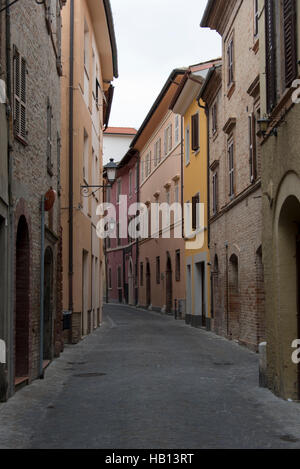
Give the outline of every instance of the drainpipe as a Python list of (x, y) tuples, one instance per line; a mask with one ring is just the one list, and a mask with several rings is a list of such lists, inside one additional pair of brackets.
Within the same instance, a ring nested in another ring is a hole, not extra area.
[(182, 116), (181, 117), (181, 197), (182, 217), (182, 236), (183, 240), (185, 238), (184, 233), (184, 161), (183, 163), (184, 157), (184, 120)]
[(41, 257), (40, 280), (40, 353), (39, 374), (39, 378), (42, 379), (44, 378), (43, 366), (44, 344), (44, 257), (45, 235), (45, 198), (43, 194), (41, 201)]
[(228, 243), (225, 244), (226, 250), (226, 321), (227, 333), (227, 337), (229, 337), (229, 275), (228, 256)]
[(15, 294), (14, 285), (14, 218), (12, 192), (12, 148), (10, 135), (11, 113), (11, 98), (12, 94), (11, 77), (11, 50), (10, 27), (10, 17), (9, 0), (6, 0), (5, 4), (6, 6), (6, 77), (7, 99), (7, 127), (8, 149), (7, 153), (8, 155), (8, 187), (9, 209), (9, 237), (10, 241), (9, 254), (9, 266), (10, 270), (9, 283), (10, 281), (9, 290), (10, 294), (9, 305), (8, 325), (9, 329), (9, 345), (7, 348), (9, 355), (9, 395), (12, 395), (14, 391), (14, 353), (11, 352), (14, 350), (14, 329), (13, 325), (14, 311), (14, 292)]
[[(74, 97), (74, 0), (70, 0), (70, 68), (69, 91), (69, 273), (68, 271), (69, 279), (69, 311), (73, 314), (73, 145), (74, 105), (73, 99)], [(71, 316), (70, 341), (72, 341), (72, 314)]]
[[(135, 278), (136, 283), (135, 292), (135, 298), (136, 306), (138, 306), (139, 302), (139, 241), (137, 237), (136, 242), (136, 274)], [(140, 201), (140, 155), (138, 152), (137, 159), (137, 203), (141, 202)]]

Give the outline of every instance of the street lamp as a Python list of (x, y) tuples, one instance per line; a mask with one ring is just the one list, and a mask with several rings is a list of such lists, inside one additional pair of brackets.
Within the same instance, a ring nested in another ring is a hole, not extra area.
[(100, 185), (81, 185), (81, 195), (84, 197), (90, 197), (92, 196), (102, 188), (111, 188), (114, 183), (116, 179), (117, 168), (118, 166), (114, 161), (114, 159), (110, 159), (110, 161), (104, 168), (108, 182), (110, 184)]
[[(265, 137), (268, 131), (269, 126), (271, 122), (271, 119), (267, 117), (264, 117), (258, 120), (259, 130), (259, 134)], [(269, 133), (270, 135), (277, 136), (278, 134), (277, 128), (275, 127), (271, 129)]]
[(110, 159), (110, 161), (104, 168), (106, 171), (108, 181), (112, 186), (116, 179), (117, 165), (114, 161), (114, 159)]

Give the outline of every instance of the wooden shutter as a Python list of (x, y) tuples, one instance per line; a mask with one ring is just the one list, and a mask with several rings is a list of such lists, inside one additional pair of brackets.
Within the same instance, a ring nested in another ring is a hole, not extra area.
[(61, 30), (62, 26), (61, 15), (61, 10), (60, 1), (57, 0), (56, 11), (56, 22), (57, 20), (56, 33), (57, 34), (56, 41), (57, 57), (56, 59), (57, 69), (59, 76), (62, 76), (62, 72), (63, 72), (62, 68), (61, 53)]
[(229, 158), (229, 180), (230, 186), (229, 195), (230, 197), (234, 195), (234, 161), (233, 146), (233, 142), (229, 144), (228, 154)]
[(198, 113), (192, 116), (192, 147), (193, 151), (197, 151), (199, 148), (199, 115)]
[(14, 124), (15, 134), (23, 140), (25, 140), (27, 135), (26, 130), (26, 79), (27, 71), (26, 62), (24, 58), (20, 56), (20, 54), (16, 48), (14, 50)]
[(47, 29), (47, 30), (50, 35), (51, 29), (51, 0), (46, 0), (44, 1), (45, 13), (45, 17)]
[(293, 81), (297, 76), (297, 29), (296, 6), (296, 0), (283, 0), (283, 26), (284, 30), (285, 70), (285, 83), (286, 87), (290, 87)]
[(199, 194), (192, 198), (192, 229), (195, 230), (196, 230), (198, 226), (199, 220), (197, 220), (197, 204), (199, 204), (200, 200)]
[(253, 182), (256, 180), (257, 174), (257, 166), (256, 162), (257, 156), (256, 133), (256, 120), (255, 115), (253, 112), (249, 117), (249, 154), (250, 176), (250, 181)]
[(217, 213), (218, 207), (217, 201), (218, 193), (218, 189), (217, 185), (218, 177), (216, 172), (213, 176), (213, 213), (214, 215)]
[(48, 170), (50, 169), (51, 171), (52, 167), (52, 107), (48, 97), (47, 104), (47, 164)]
[(274, 108), (276, 104), (277, 99), (276, 86), (276, 49), (275, 26), (275, 15), (274, 0), (266, 0), (265, 5), (265, 18), (266, 40), (266, 75), (267, 97), (267, 110), (269, 114)]

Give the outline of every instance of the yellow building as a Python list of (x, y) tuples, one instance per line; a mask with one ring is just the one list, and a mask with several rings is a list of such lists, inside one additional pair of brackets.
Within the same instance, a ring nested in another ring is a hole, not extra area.
[(205, 107), (203, 102), (196, 100), (199, 94), (208, 70), (217, 62), (213, 61), (190, 67), (185, 76), (171, 105), (173, 112), (182, 116), (183, 134), (184, 141), (182, 159), (184, 181), (183, 185), (182, 198), (184, 205), (185, 259), (186, 295), (186, 322), (195, 327), (205, 327), (210, 330), (211, 320), (210, 275), (211, 277), (209, 246), (208, 217), (208, 155), (207, 132), (207, 120)]

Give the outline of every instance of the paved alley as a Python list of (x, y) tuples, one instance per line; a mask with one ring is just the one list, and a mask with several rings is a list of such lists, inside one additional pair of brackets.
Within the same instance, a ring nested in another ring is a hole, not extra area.
[(105, 306), (103, 326), (76, 346), (68, 346), (62, 356), (49, 367), (44, 381), (35, 381), (31, 386), (24, 388), (5, 404), (0, 404), (0, 448), (70, 448), (145, 449), (162, 448), (171, 449), (232, 448), (300, 448), (300, 408), (298, 404), (286, 402), (273, 396), (269, 391), (258, 388), (258, 357), (247, 350), (205, 331), (188, 327), (183, 323), (162, 315), (116, 305)]

